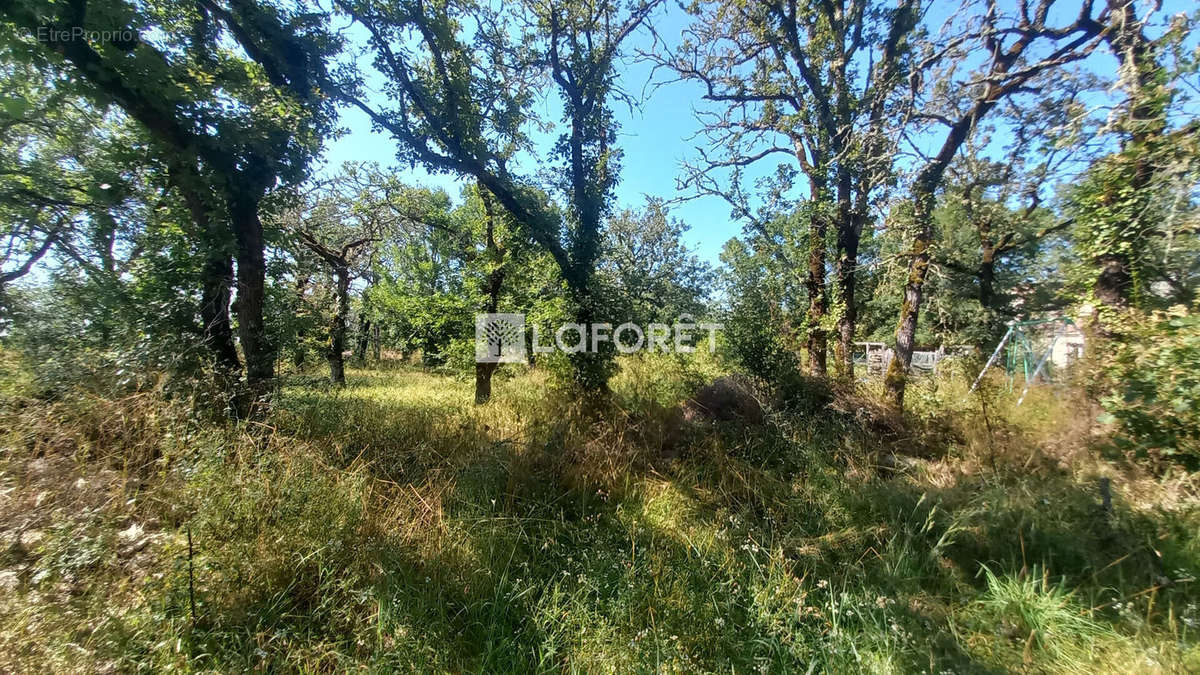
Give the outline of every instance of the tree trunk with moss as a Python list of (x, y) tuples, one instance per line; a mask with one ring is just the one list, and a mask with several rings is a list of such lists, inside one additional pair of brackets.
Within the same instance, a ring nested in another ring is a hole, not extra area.
[(839, 179), (838, 199), (837, 248), (836, 276), (840, 314), (838, 318), (836, 356), (841, 376), (851, 380), (854, 374), (853, 353), (853, 343), (857, 317), (856, 294), (856, 276), (858, 251), (862, 229), (862, 215), (854, 211), (852, 202), (850, 172), (844, 171)]
[(824, 186), (819, 186), (814, 180), (813, 190), (814, 198), (813, 209), (810, 221), (810, 233), (808, 267), (805, 286), (809, 297), (809, 306), (807, 316), (807, 329), (808, 333), (806, 347), (809, 360), (809, 370), (813, 375), (824, 377), (827, 373), (827, 362), (828, 342), (825, 324), (828, 307), (825, 290), (826, 238), (828, 233), (829, 219), (822, 200), (826, 193)]
[(1110, 22), (1107, 41), (1120, 66), (1122, 84), (1128, 94), (1128, 111), (1120, 126), (1128, 136), (1104, 185), (1103, 204), (1116, 205), (1127, 202), (1123, 209), (1109, 209), (1124, 216), (1123, 222), (1103, 223), (1093, 261), (1097, 274), (1093, 287), (1093, 296), (1103, 306), (1118, 309), (1127, 307), (1134, 301), (1137, 271), (1141, 250), (1154, 224), (1149, 222), (1150, 200), (1146, 194), (1156, 174), (1155, 157), (1167, 124), (1166, 109), (1170, 94), (1165, 86), (1165, 75), (1156, 57), (1156, 45), (1145, 34), (1134, 3), (1123, 0), (1109, 0)]
[(933, 231), (934, 188), (926, 182), (918, 181), (913, 194), (914, 207), (913, 218), (916, 232), (910, 256), (907, 280), (897, 325), (895, 355), (889, 364), (885, 377), (885, 387), (889, 398), (897, 409), (902, 409), (908, 374), (915, 345), (915, 336), (923, 294), (923, 287), (929, 268)]

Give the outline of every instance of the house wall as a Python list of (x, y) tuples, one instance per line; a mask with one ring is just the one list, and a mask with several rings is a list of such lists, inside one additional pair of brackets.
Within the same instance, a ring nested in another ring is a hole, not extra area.
[(1053, 366), (1057, 368), (1065, 368), (1081, 358), (1084, 352), (1085, 340), (1082, 332), (1072, 326), (1063, 326), (1057, 333), (1055, 343), (1052, 350), (1050, 358)]

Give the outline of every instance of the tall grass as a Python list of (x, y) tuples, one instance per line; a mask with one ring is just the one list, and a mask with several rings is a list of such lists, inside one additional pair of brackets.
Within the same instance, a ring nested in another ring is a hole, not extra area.
[[(339, 670), (519, 672), (944, 672), (1178, 670), (1197, 667), (1200, 510), (1191, 482), (1157, 478), (1090, 450), (1089, 437), (1062, 435), (1072, 399), (1039, 391), (1018, 410), (1001, 396), (982, 408), (957, 380), (923, 382), (916, 416), (899, 422), (875, 420), (869, 393), (837, 400), (828, 409), (779, 411), (764, 426), (708, 425), (689, 430), (683, 452), (662, 452), (671, 407), (721, 369), (707, 360), (639, 358), (626, 361), (613, 383), (615, 408), (599, 418), (535, 371), (505, 373), (487, 406), (473, 407), (469, 381), (407, 368), (352, 370), (345, 389), (297, 376), (286, 385), (267, 423), (230, 428), (192, 422), (185, 409), (152, 396), (43, 402), (6, 393), (3, 516), (11, 546), (2, 561), (6, 591), (0, 599), (0, 670)], [(1111, 513), (1100, 509), (1095, 479), (1104, 474), (1115, 488)]]

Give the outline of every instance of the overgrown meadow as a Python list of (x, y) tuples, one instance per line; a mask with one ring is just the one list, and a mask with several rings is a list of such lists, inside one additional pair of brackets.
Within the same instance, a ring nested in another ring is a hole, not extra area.
[(1200, 507), (1194, 476), (1174, 470), (1150, 474), (1113, 449), (1091, 403), (1068, 387), (1039, 386), (1019, 409), (998, 377), (969, 397), (961, 371), (915, 381), (907, 419), (888, 412), (867, 382), (856, 391), (813, 389), (801, 405), (771, 405), (763, 424), (703, 423), (672, 440), (671, 409), (723, 369), (707, 355), (623, 357), (603, 416), (577, 403), (542, 370), (500, 371), (491, 403), (474, 407), (470, 381), (394, 361), (350, 370), (343, 389), (314, 374), (287, 376), (269, 418), (232, 427), (198, 420), (182, 395), (168, 402), (150, 385), (112, 397), (79, 391), (41, 400), (11, 355), (6, 357), (0, 521), (5, 543), (0, 601), (0, 669), (7, 671), (202, 671), (701, 672), (1193, 672), (1200, 667)]
[(0, 0), (0, 673), (17, 672), (1200, 673), (1200, 13), (1194, 0), (693, 0)]

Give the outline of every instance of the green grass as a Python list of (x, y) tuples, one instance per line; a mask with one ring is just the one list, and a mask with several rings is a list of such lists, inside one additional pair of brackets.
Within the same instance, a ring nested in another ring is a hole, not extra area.
[[(1199, 668), (1200, 507), (1191, 476), (1152, 476), (1090, 450), (1087, 437), (1066, 434), (1062, 420), (1077, 402), (1039, 391), (1018, 410), (998, 395), (986, 421), (958, 381), (930, 382), (914, 394), (916, 420), (899, 429), (875, 430), (851, 404), (815, 413), (778, 413), (766, 427), (716, 426), (693, 431), (678, 457), (660, 452), (668, 408), (718, 370), (711, 362), (628, 360), (613, 383), (616, 408), (600, 420), (574, 403), (540, 372), (505, 374), (488, 406), (472, 406), (470, 381), (409, 369), (353, 370), (344, 389), (332, 389), (314, 377), (290, 379), (267, 423), (228, 429), (194, 422), (180, 407), (145, 398), (43, 402), (6, 397), (1, 513), (8, 541), (34, 530), (30, 545), (10, 546), (0, 561), (13, 586), (0, 596), (0, 670), (354, 670), (447, 672), (1186, 672)], [(1095, 480), (1104, 474), (1114, 481), (1113, 512), (1100, 511)], [(898, 471), (879, 469), (883, 453), (920, 454)]]

